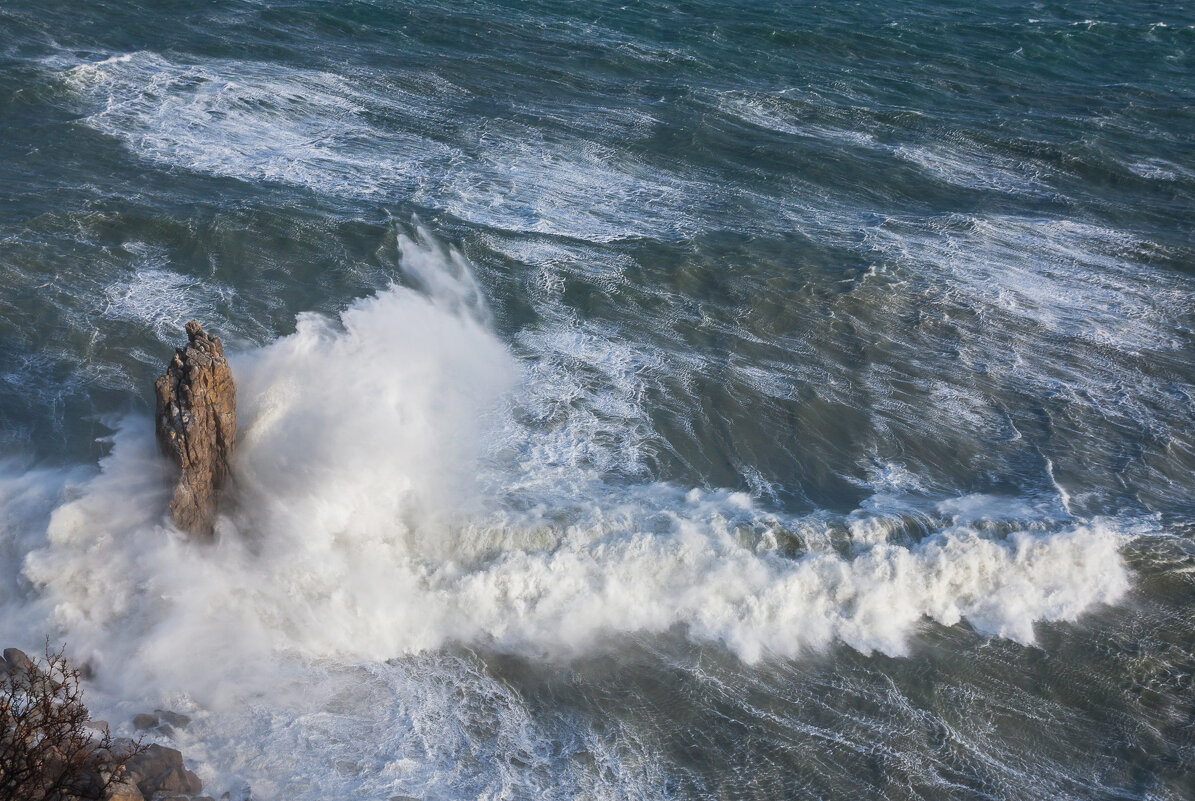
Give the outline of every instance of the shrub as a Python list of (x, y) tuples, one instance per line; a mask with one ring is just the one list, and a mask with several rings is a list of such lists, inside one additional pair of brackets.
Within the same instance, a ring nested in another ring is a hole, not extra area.
[(70, 664), (64, 655), (64, 648), (54, 653), (47, 642), (44, 659), (31, 660), (19, 650), (8, 649), (0, 663), (0, 801), (76, 801), (105, 798), (121, 778), (126, 763), (145, 749), (139, 741), (114, 740), (104, 726), (97, 730), (88, 727), (90, 716), (82, 701), (79, 670)]

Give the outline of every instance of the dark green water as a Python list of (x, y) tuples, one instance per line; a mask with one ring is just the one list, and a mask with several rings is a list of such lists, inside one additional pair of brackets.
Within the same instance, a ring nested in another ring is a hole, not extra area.
[[(47, 634), (96, 667), (92, 704), (116, 725), (155, 705), (186, 710), (197, 722), (176, 737), (213, 792), (264, 799), (648, 798), (1181, 799), (1195, 796), (1195, 13), (1179, 4), (685, 3), (44, 3), (0, 2), (0, 640), (35, 651)], [(195, 548), (170, 529), (151, 429), (152, 383), (192, 317), (226, 340), (240, 387), (239, 477), (213, 548)]]

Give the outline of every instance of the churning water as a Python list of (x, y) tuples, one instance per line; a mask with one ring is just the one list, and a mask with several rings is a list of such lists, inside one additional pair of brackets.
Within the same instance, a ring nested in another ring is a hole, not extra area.
[[(1195, 14), (1170, 4), (886, 4), (389, 2), (14, 3), (0, 6), (0, 641), (35, 651), (47, 636), (93, 667), (89, 702), (123, 734), (133, 713), (166, 705), (196, 718), (174, 738), (213, 793), (258, 799), (1192, 798), (1195, 784)], [(234, 487), (213, 546), (190, 544), (167, 524), (165, 474), (152, 437), (152, 384), (191, 317), (224, 339), (238, 381), (241, 425)]]

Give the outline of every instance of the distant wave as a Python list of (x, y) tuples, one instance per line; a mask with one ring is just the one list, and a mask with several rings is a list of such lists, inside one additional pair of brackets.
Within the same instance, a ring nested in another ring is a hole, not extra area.
[[(405, 198), (480, 225), (514, 231), (570, 236), (600, 242), (639, 236), (674, 237), (677, 231), (694, 229), (685, 200), (716, 189), (637, 164), (593, 141), (578, 137), (545, 138), (538, 130), (510, 121), (474, 120), (485, 154), (474, 157), (443, 133), (433, 138), (428, 127), (448, 128), (453, 115), (442, 96), (461, 92), (430, 75), (411, 76), (408, 82), (357, 80), (322, 72), (292, 69), (264, 62), (206, 60), (181, 64), (151, 52), (136, 52), (67, 68), (62, 77), (89, 109), (85, 123), (121, 141), (138, 156), (160, 164), (249, 181), (279, 182), (344, 197)], [(642, 122), (612, 114), (602, 125), (633, 126)]]

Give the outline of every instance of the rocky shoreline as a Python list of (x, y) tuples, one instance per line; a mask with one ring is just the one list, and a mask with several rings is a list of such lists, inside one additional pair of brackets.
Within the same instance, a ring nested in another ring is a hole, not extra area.
[[(181, 751), (154, 743), (145, 745), (141, 739), (110, 737), (108, 721), (91, 719), (75, 694), (59, 697), (43, 692), (43, 697), (54, 698), (56, 709), (69, 711), (80, 724), (76, 733), (63, 733), (45, 722), (47, 713), (43, 711), (37, 721), (36, 746), (45, 752), (40, 764), (47, 775), (77, 767), (77, 776), (70, 782), (78, 797), (102, 799), (106, 801), (217, 801), (213, 797), (200, 795), (204, 786), (198, 776), (186, 767)], [(0, 685), (6, 692), (0, 701), (0, 712), (8, 713), (7, 702), (17, 706), (21, 696), (39, 692), (40, 685), (48, 684), (56, 694), (64, 685), (77, 684), (79, 671), (71, 670), (58, 680), (20, 649), (7, 647), (0, 658)], [(191, 718), (175, 712), (161, 709), (136, 715), (131, 722), (134, 729), (150, 736), (173, 737), (176, 729), (186, 728)], [(0, 736), (13, 742), (17, 729), (11, 715), (3, 714), (0, 718), (5, 724)], [(41, 737), (62, 738), (62, 748), (53, 743), (46, 747)], [(79, 740), (85, 747), (85, 757), (79, 760)], [(225, 793), (221, 801), (229, 801), (230, 795)], [(79, 739), (69, 743), (71, 734)]]
[[(91, 674), (88, 667), (73, 668), (60, 652), (53, 653), (47, 646), (44, 665), (17, 648), (4, 649), (0, 664), (0, 795), (16, 790), (18, 798), (30, 794), (29, 801), (63, 797), (109, 801), (217, 801), (202, 794), (202, 780), (185, 766), (181, 751), (154, 742), (144, 744), (144, 737), (174, 739), (190, 722), (188, 715), (161, 709), (135, 715), (130, 722), (138, 739), (111, 736), (108, 721), (92, 720), (81, 700), (80, 679)], [(220, 339), (205, 332), (197, 321), (186, 323), (187, 344), (177, 349), (164, 373), (155, 384), (155, 428), (159, 447), (175, 468), (175, 482), (169, 509), (174, 524), (191, 537), (210, 541), (222, 489), (230, 477), (230, 459), (237, 433), (236, 388)], [(230, 801), (232, 795), (225, 793), (221, 801)]]
[[(109, 801), (217, 801), (202, 793), (202, 780), (185, 765), (181, 751), (144, 738), (173, 740), (191, 721), (187, 715), (162, 709), (136, 714), (130, 722), (138, 738), (112, 737), (108, 721), (92, 720), (81, 699), (80, 680), (91, 675), (88, 666), (72, 667), (61, 651), (53, 653), (47, 645), (45, 660), (33, 659), (16, 647), (4, 649), (0, 665), (0, 795), (16, 790), (18, 798), (31, 794), (29, 801), (63, 797)], [(197, 321), (186, 323), (187, 343), (175, 352), (165, 372), (155, 383), (155, 427), (158, 446), (174, 467), (174, 485), (169, 509), (174, 526), (196, 539), (211, 540), (221, 492), (229, 479), (231, 454), (237, 437), (236, 388), (220, 339), (205, 332)], [(231, 801), (231, 793), (225, 793), (220, 801)]]

